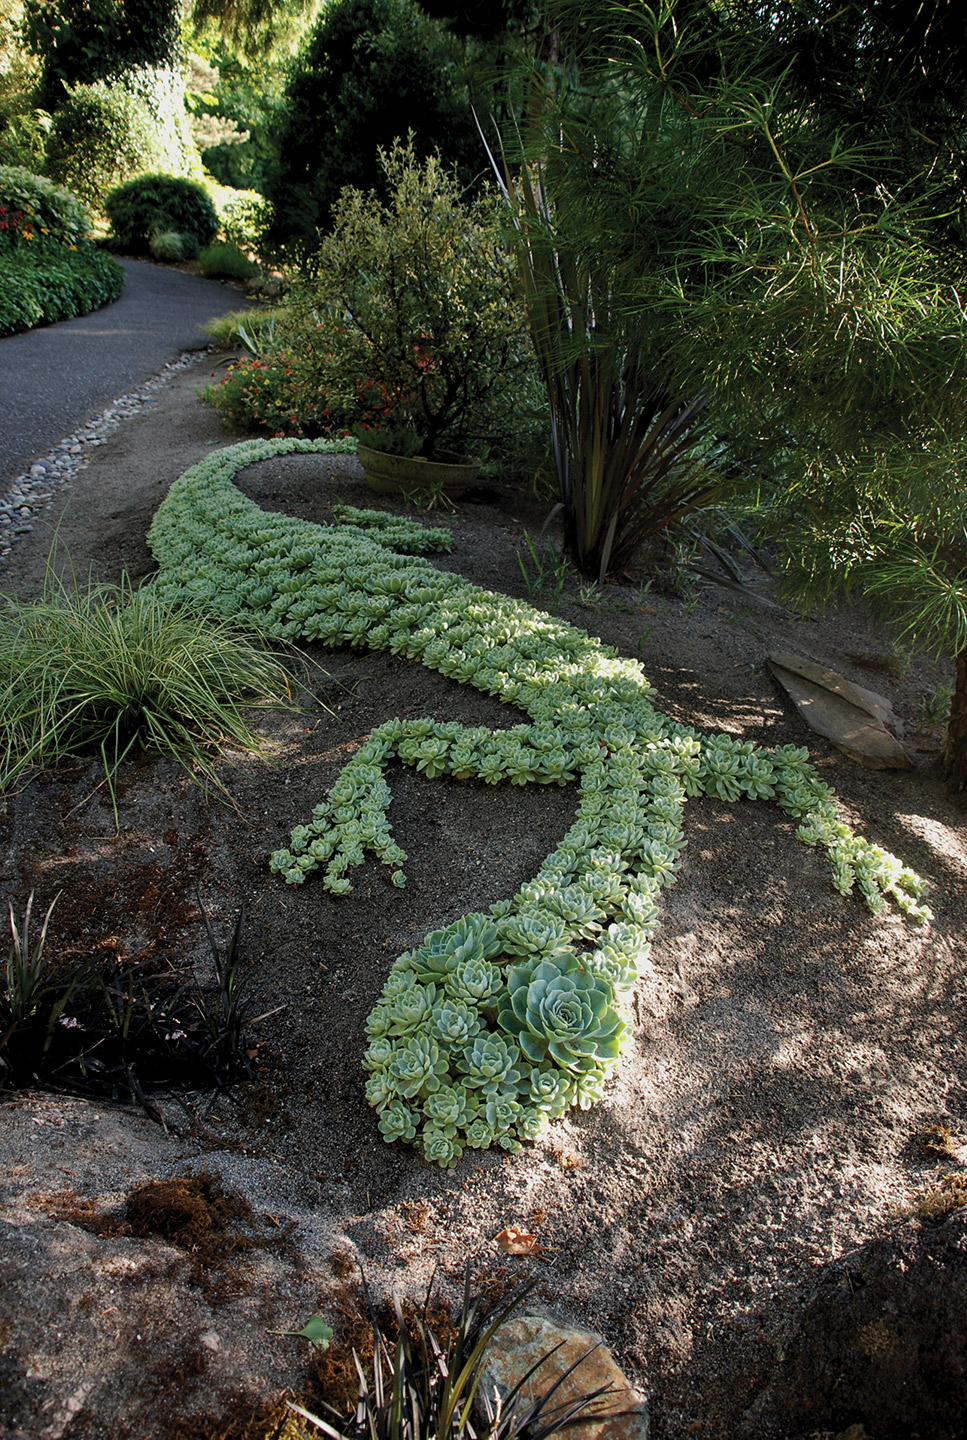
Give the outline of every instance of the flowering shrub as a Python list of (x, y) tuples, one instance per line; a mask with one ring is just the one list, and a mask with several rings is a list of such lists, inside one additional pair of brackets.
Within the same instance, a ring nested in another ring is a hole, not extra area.
[(771, 798), (798, 822), (798, 838), (828, 851), (836, 887), (845, 893), (855, 884), (874, 912), (891, 899), (913, 918), (927, 918), (922, 881), (894, 857), (852, 833), (840, 820), (835, 799), (796, 746), (766, 750), (724, 735), (704, 737), (656, 712), (641, 667), (573, 626), (429, 565), (418, 553), (449, 548), (449, 534), (375, 512), (340, 509), (331, 528), (263, 511), (234, 488), (233, 477), (242, 466), (282, 453), (330, 453), (351, 448), (352, 441), (291, 441), (240, 444), (210, 457), (179, 478), (155, 517), (149, 536), (164, 593), (249, 623), (278, 640), (305, 639), (390, 650), (519, 707), (531, 722), (496, 731), (449, 722), (392, 719), (377, 727), (344, 768), (330, 792), (272, 859), (272, 870), (294, 886), (321, 869), (325, 888), (337, 896), (351, 889), (349, 874), (370, 852), (390, 868), (394, 885), (403, 885), (406, 856), (391, 834), (385, 768), (394, 757), (427, 773), (490, 783), (581, 784), (576, 819), (567, 835), (514, 897), (437, 930), (396, 960), (368, 1022), (367, 1093), (385, 1139), (416, 1142), (430, 1162), (454, 1166), (466, 1147), (518, 1150), (570, 1107), (595, 1104), (620, 1053), (633, 986), (647, 968), (661, 889), (674, 883), (684, 843), (682, 812), (687, 797), (703, 794), (728, 800)]
[(88, 245), (75, 248), (35, 239), (7, 253), (0, 246), (0, 336), (87, 313), (115, 299), (121, 290), (124, 273), (114, 260)]
[(290, 357), (281, 354), (239, 358), (230, 365), (222, 379), (199, 390), (200, 397), (214, 407), (227, 427), (238, 431), (259, 433), (269, 436), (317, 436), (341, 428), (339, 410), (334, 413), (327, 407), (316, 389), (301, 373)]
[(378, 428), (382, 446), (442, 459), (445, 452), (465, 453), (500, 429), (503, 415), (533, 364), (518, 314), (511, 261), (503, 242), (500, 206), (493, 197), (466, 203), (457, 180), (433, 157), (419, 164), (411, 147), (398, 144), (380, 158), (390, 196), (385, 206), (376, 195), (346, 188), (334, 212), (334, 224), (314, 259), (314, 278), (290, 298), (290, 343), (294, 353), (306, 352), (320, 388), (330, 400), (337, 395), (363, 436)]
[(41, 176), (35, 175), (23, 167), (0, 165), (0, 250), (19, 241), (44, 238), (67, 245), (77, 245), (89, 238), (90, 218), (84, 206), (71, 192)]
[(32, 238), (29, 229), (29, 225), (25, 227), (25, 217), (22, 209), (13, 209), (8, 211), (7, 207), (0, 203), (0, 231), (6, 239), (14, 241), (22, 236), (26, 229), (26, 238)]
[(89, 312), (117, 297), (123, 283), (123, 272), (114, 261), (94, 248), (89, 239), (90, 218), (82, 203), (69, 191), (19, 166), (0, 166), (0, 336)]

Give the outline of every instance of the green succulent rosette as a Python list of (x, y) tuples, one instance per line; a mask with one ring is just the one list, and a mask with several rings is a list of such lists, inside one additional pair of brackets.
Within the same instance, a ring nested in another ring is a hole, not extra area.
[(508, 966), (506, 991), (498, 1007), (498, 1026), (516, 1041), (525, 1057), (537, 1066), (548, 1060), (570, 1073), (582, 1073), (609, 1067), (618, 1057), (625, 1024), (615, 1006), (611, 987), (605, 978), (589, 973), (575, 956), (544, 960), (534, 965)]

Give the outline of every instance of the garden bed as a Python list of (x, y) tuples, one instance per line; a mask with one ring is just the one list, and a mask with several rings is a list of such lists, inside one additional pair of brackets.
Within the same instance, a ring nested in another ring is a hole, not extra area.
[[(3, 805), (5, 892), (43, 907), (62, 890), (49, 930), (50, 953), (143, 956), (202, 971), (208, 954), (197, 897), (224, 939), (244, 904), (243, 963), (255, 1016), (256, 1077), (241, 1098), (191, 1102), (204, 1124), (192, 1137), (181, 1106), (159, 1099), (168, 1122), (186, 1131), (181, 1153), (227, 1171), (245, 1155), (267, 1162), (298, 1226), (322, 1213), (373, 1282), (422, 1294), (435, 1265), (455, 1279), (469, 1255), (480, 1276), (536, 1275), (558, 1306), (603, 1333), (631, 1377), (650, 1393), (655, 1436), (730, 1436), (775, 1373), (781, 1341), (816, 1270), (881, 1231), (941, 1164), (920, 1138), (938, 1122), (967, 1139), (960, 961), (967, 922), (965, 818), (937, 780), (938, 737), (917, 730), (918, 703), (948, 677), (931, 665), (891, 666), (888, 639), (855, 612), (801, 622), (736, 593), (708, 586), (687, 603), (628, 584), (594, 595), (527, 558), (546, 509), (527, 494), (496, 484), (424, 523), (451, 525), (455, 549), (432, 563), (557, 613), (643, 664), (660, 710), (685, 724), (773, 746), (804, 743), (857, 831), (896, 854), (930, 881), (934, 924), (925, 930), (892, 911), (878, 917), (833, 890), (825, 858), (794, 840), (795, 824), (768, 803), (687, 801), (684, 858), (676, 886), (663, 893), (652, 967), (636, 992), (634, 1038), (600, 1105), (571, 1113), (520, 1155), (470, 1151), (450, 1172), (428, 1166), (410, 1145), (384, 1145), (364, 1093), (365, 1024), (394, 958), (432, 930), (515, 893), (573, 823), (575, 786), (486, 787), (391, 768), (393, 832), (408, 855), (404, 890), (376, 863), (357, 871), (353, 894), (333, 897), (314, 876), (294, 891), (268, 872), (269, 857), (321, 799), (361, 739), (394, 715), (499, 727), (523, 718), (499, 702), (392, 655), (310, 646), (312, 686), (324, 707), (266, 714), (260, 727), (276, 754), (218, 767), (239, 808), (204, 798), (173, 763), (126, 761), (118, 783), (118, 832), (94, 763), (48, 772)], [(46, 515), (6, 561), (5, 588), (38, 594), (55, 525), (78, 573), (148, 575), (147, 526), (172, 480), (228, 438), (192, 392), (200, 377), (187, 371), (160, 393), (157, 405), (106, 442), (74, 484), (63, 514)], [(798, 651), (890, 696), (917, 764), (910, 774), (864, 771), (808, 732), (772, 680), (765, 660), (776, 649)], [(353, 458), (281, 456), (242, 472), (238, 486), (264, 508), (327, 522), (336, 504), (373, 505)], [(87, 1175), (82, 1198), (109, 1207), (133, 1182), (172, 1171), (171, 1141), (160, 1127), (139, 1127), (140, 1175), (121, 1175), (110, 1155), (92, 1159), (88, 1131), (71, 1102), (71, 1168)], [(535, 1234), (541, 1255), (508, 1260), (493, 1239), (508, 1224)], [(22, 1128), (11, 1122), (4, 1170), (31, 1163)], [(827, 1415), (812, 1426), (836, 1435), (841, 1416)], [(287, 1384), (265, 1360), (264, 1387)], [(115, 1396), (102, 1415), (125, 1413)]]

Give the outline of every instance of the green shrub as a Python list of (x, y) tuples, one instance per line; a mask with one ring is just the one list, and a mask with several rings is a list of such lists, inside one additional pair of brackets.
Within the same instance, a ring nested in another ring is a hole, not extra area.
[(180, 64), (173, 67), (144, 67), (126, 72), (119, 78), (124, 87), (147, 107), (154, 120), (160, 148), (158, 160), (142, 168), (189, 178), (203, 183), (204, 175), (200, 157), (192, 137), (189, 117), (185, 107), (185, 80)]
[(226, 278), (244, 282), (258, 274), (258, 266), (235, 244), (223, 242), (215, 242), (201, 249), (198, 255), (198, 261), (203, 273), (212, 278)]
[(376, 152), (390, 147), (395, 139), (411, 134), (416, 152), (423, 157), (438, 148), (449, 162), (473, 157), (466, 179), (478, 171), (479, 142), (466, 101), (452, 67), (441, 28), (411, 0), (331, 0), (293, 66), (276, 122), (277, 164), (264, 189), (274, 208), (274, 219), (266, 234), (267, 247), (291, 251), (302, 261), (317, 247), (319, 231), (328, 229), (332, 209), (343, 187), (382, 188), (383, 178)]
[(34, 240), (7, 252), (0, 250), (0, 335), (6, 335), (90, 312), (117, 298), (124, 281), (124, 272), (112, 258), (84, 243), (76, 249), (57, 243)]
[(208, 386), (199, 392), (201, 398), (215, 408), (226, 427), (237, 432), (269, 436), (318, 436), (344, 428), (344, 413), (335, 406), (329, 407), (312, 379), (304, 374), (290, 357), (282, 354), (255, 358), (244, 357), (234, 362), (219, 382)]
[(91, 224), (88, 212), (74, 194), (21, 166), (0, 165), (0, 245), (9, 245), (30, 234), (69, 245), (78, 243), (87, 237)]
[(42, 172), (51, 116), (37, 107), (36, 89), (40, 73), (39, 61), (24, 52), (20, 29), (21, 14), (18, 5), (10, 3), (0, 4), (0, 164), (23, 165), (33, 171)]
[(225, 241), (250, 251), (257, 251), (262, 236), (271, 221), (271, 204), (256, 191), (235, 189), (216, 183), (209, 183), (220, 221), (220, 231)]
[(194, 237), (198, 246), (206, 245), (213, 240), (218, 228), (218, 217), (213, 202), (204, 187), (196, 181), (165, 174), (145, 174), (113, 189), (105, 198), (104, 210), (111, 223), (113, 239), (118, 245), (138, 251), (147, 250), (153, 233), (168, 231)]
[(375, 193), (345, 190), (334, 213), (334, 225), (313, 259), (314, 278), (292, 293), (287, 348), (313, 373), (329, 405), (336, 396), (351, 420), (376, 448), (440, 459), (477, 453), (506, 423), (507, 408), (532, 363), (516, 300), (513, 266), (503, 240), (501, 203), (494, 193), (465, 202), (457, 176), (433, 156), (421, 163), (408, 143), (380, 156), (389, 201), (383, 205)]
[(41, 171), (46, 168), (45, 157), (51, 122), (50, 116), (42, 110), (26, 107), (16, 112), (0, 113), (0, 164), (24, 166), (33, 171)]
[(100, 208), (107, 190), (132, 176), (162, 164), (164, 149), (158, 126), (147, 103), (122, 86), (100, 81), (92, 85), (77, 85), (54, 113), (47, 153), (47, 167), (52, 178), (68, 186), (93, 207)]

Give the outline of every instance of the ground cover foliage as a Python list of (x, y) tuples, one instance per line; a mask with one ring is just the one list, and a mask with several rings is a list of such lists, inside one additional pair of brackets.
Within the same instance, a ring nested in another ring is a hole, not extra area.
[(123, 270), (109, 257), (98, 251), (90, 242), (90, 217), (82, 204), (72, 193), (23, 167), (0, 165), (0, 336), (84, 314), (116, 298), (123, 283)]
[(161, 569), (156, 583), (163, 596), (195, 604), (280, 640), (304, 639), (385, 649), (523, 709), (531, 723), (495, 730), (440, 721), (391, 719), (373, 730), (308, 819), (273, 857), (272, 870), (297, 887), (319, 869), (326, 890), (344, 895), (368, 851), (390, 868), (393, 885), (405, 886), (405, 855), (390, 831), (385, 767), (393, 756), (427, 775), (516, 785), (581, 783), (575, 824), (517, 895), (435, 931), (397, 959), (368, 1023), (367, 1097), (378, 1110), (383, 1137), (416, 1142), (430, 1162), (452, 1166), (467, 1147), (517, 1149), (570, 1107), (595, 1104), (621, 1052), (631, 991), (647, 966), (661, 890), (674, 882), (683, 846), (682, 810), (690, 795), (773, 800), (799, 823), (798, 838), (827, 850), (835, 886), (846, 894), (855, 884), (873, 911), (892, 901), (914, 918), (928, 918), (917, 875), (842, 824), (834, 796), (797, 747), (760, 748), (724, 735), (704, 736), (657, 713), (639, 663), (618, 656), (586, 633), (514, 599), (481, 589), (424, 561), (419, 552), (447, 550), (448, 532), (373, 512), (340, 508), (332, 528), (261, 510), (235, 489), (234, 476), (247, 464), (284, 454), (338, 453), (352, 448), (352, 441), (254, 441), (214, 454), (181, 476), (156, 515), (148, 540)]

